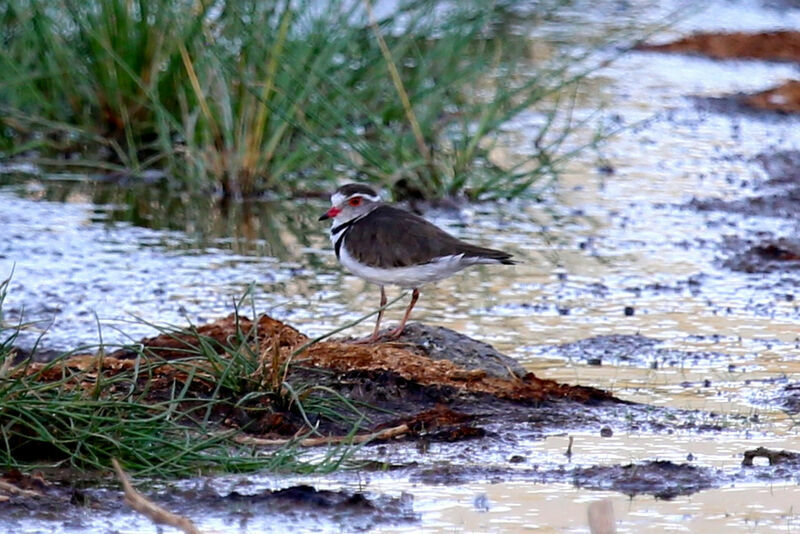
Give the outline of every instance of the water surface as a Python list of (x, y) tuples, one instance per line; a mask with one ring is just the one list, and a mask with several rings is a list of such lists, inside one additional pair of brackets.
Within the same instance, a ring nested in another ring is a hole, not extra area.
[[(800, 311), (795, 296), (800, 278), (797, 273), (747, 274), (721, 268), (724, 236), (765, 231), (777, 236), (798, 234), (798, 221), (691, 210), (685, 204), (693, 198), (742, 198), (765, 174), (755, 155), (800, 147), (800, 118), (773, 114), (727, 114), (710, 111), (691, 98), (763, 90), (799, 73), (796, 65), (755, 62), (719, 62), (697, 57), (634, 52), (594, 75), (581, 91), (579, 113), (606, 106), (624, 125), (647, 121), (612, 138), (598, 155), (587, 152), (570, 165), (546, 204), (520, 201), (470, 205), (459, 212), (437, 211), (426, 215), (459, 237), (512, 252), (523, 261), (518, 266), (473, 268), (423, 291), (414, 319), (455, 329), (494, 344), (541, 376), (606, 389), (627, 400), (752, 418), (723, 436), (618, 433), (608, 439), (591, 430), (575, 436), (576, 462), (615, 463), (660, 459), (682, 462), (690, 455), (698, 462), (725, 470), (738, 469), (743, 451), (759, 446), (800, 450), (795, 421), (771, 401), (775, 389), (799, 376)], [(325, 226), (315, 220), (326, 208), (325, 201), (262, 202), (224, 208), (212, 199), (165, 201), (153, 185), (118, 187), (48, 175), (9, 173), (3, 175), (0, 190), (0, 277), (15, 272), (5, 308), (6, 322), (22, 316), (36, 323), (19, 341), (30, 347), (44, 329), (43, 348), (65, 350), (99, 343), (120, 343), (156, 332), (149, 323), (201, 323), (230, 313), (235, 302), (250, 289), (257, 309), (285, 320), (309, 334), (320, 334), (377, 306), (378, 289), (342, 272), (330, 249)], [(741, 485), (666, 501), (579, 489), (563, 484), (481, 481), (450, 487), (400, 480), (393, 476), (344, 474), (338, 477), (303, 479), (321, 487), (345, 487), (390, 494), (411, 493), (424, 532), (586, 532), (587, 503), (610, 498), (622, 532), (786, 532), (800, 527), (796, 512), (800, 489), (793, 483)], [(640, 362), (607, 362), (598, 366), (560, 356), (552, 346), (607, 334), (640, 334), (661, 340), (666, 348), (689, 352), (705, 351), (723, 355), (653, 368)], [(659, 39), (698, 30), (771, 29), (800, 24), (800, 9), (769, 9), (756, 2), (715, 2), (708, 10), (684, 19)], [(507, 126), (508, 144), (494, 153), (499, 162), (518, 162), (536, 135), (540, 118), (532, 113)], [(565, 462), (566, 435), (521, 444), (538, 461)], [(257, 517), (234, 525), (229, 518), (208, 518), (205, 527), (222, 531), (259, 532), (266, 524)], [(337, 524), (288, 520), (288, 524), (322, 531), (340, 531)], [(148, 522), (125, 515), (130, 532), (152, 532)], [(266, 477), (247, 482), (281, 487), (299, 481)], [(387, 532), (419, 531), (420, 523), (380, 529)], [(645, 21), (657, 21), (663, 9), (636, 12)], [(106, 531), (119, 517), (93, 523), (95, 530)], [(388, 321), (399, 320), (402, 304), (389, 311)], [(351, 334), (368, 334), (372, 324), (361, 324)]]

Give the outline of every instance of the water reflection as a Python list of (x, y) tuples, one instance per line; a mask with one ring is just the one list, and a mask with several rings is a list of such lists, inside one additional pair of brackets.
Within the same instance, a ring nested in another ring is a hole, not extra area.
[(0, 227), (5, 235), (0, 244), (0, 271), (4, 277), (14, 271), (10, 292), (4, 308), (7, 321), (22, 318), (37, 323), (17, 340), (21, 346), (32, 346), (45, 329), (44, 348), (66, 350), (100, 341), (95, 313), (100, 321), (105, 343), (119, 343), (154, 333), (154, 329), (133, 318), (178, 325), (211, 320), (230, 313), (233, 304), (253, 283), (258, 304), (279, 315), (290, 317), (295, 306), (307, 306), (303, 296), (318, 294), (313, 273), (324, 270), (326, 258), (322, 253), (326, 238), (316, 219), (321, 203), (266, 201), (223, 205), (209, 196), (176, 195), (155, 184), (112, 184), (81, 180), (42, 179), (6, 174), (0, 184)]
[(291, 202), (271, 200), (252, 200), (234, 202), (209, 194), (191, 194), (173, 190), (165, 182), (147, 183), (130, 179), (120, 182), (98, 181), (83, 177), (58, 175), (44, 179), (16, 173), (0, 174), (0, 188), (29, 200), (85, 205), (90, 206), (89, 222), (106, 224), (125, 223), (141, 228), (182, 232), (185, 237), (180, 247), (189, 250), (215, 249), (250, 256), (269, 256), (279, 259), (298, 259), (299, 251), (311, 244), (309, 236), (321, 232), (313, 213), (319, 210), (319, 203)]

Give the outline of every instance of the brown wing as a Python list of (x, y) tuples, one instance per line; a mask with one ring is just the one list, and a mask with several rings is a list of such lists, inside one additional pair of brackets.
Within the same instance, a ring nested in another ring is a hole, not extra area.
[(390, 206), (379, 206), (351, 227), (345, 241), (348, 245), (348, 252), (360, 262), (368, 265), (386, 267), (400, 267), (430, 262), (437, 257), (462, 254), (466, 257), (478, 257), (496, 260), (500, 263), (513, 264), (509, 253), (470, 244), (456, 238), (437, 227), (423, 218), (409, 212)]

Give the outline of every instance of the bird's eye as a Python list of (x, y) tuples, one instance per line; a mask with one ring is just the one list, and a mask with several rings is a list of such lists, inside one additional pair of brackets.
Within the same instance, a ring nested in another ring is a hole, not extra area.
[(362, 198), (360, 197), (355, 197), (348, 200), (349, 206), (356, 207), (362, 204)]

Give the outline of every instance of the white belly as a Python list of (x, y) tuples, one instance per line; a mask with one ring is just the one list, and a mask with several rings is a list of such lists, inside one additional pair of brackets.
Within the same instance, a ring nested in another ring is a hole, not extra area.
[(447, 256), (422, 265), (390, 268), (380, 268), (368, 266), (358, 263), (347, 251), (346, 247), (342, 246), (340, 250), (340, 261), (343, 266), (352, 273), (366, 280), (379, 285), (397, 285), (404, 288), (416, 288), (424, 284), (441, 280), (470, 265), (478, 263), (495, 263), (495, 261), (481, 261), (476, 258), (465, 259), (463, 255)]

